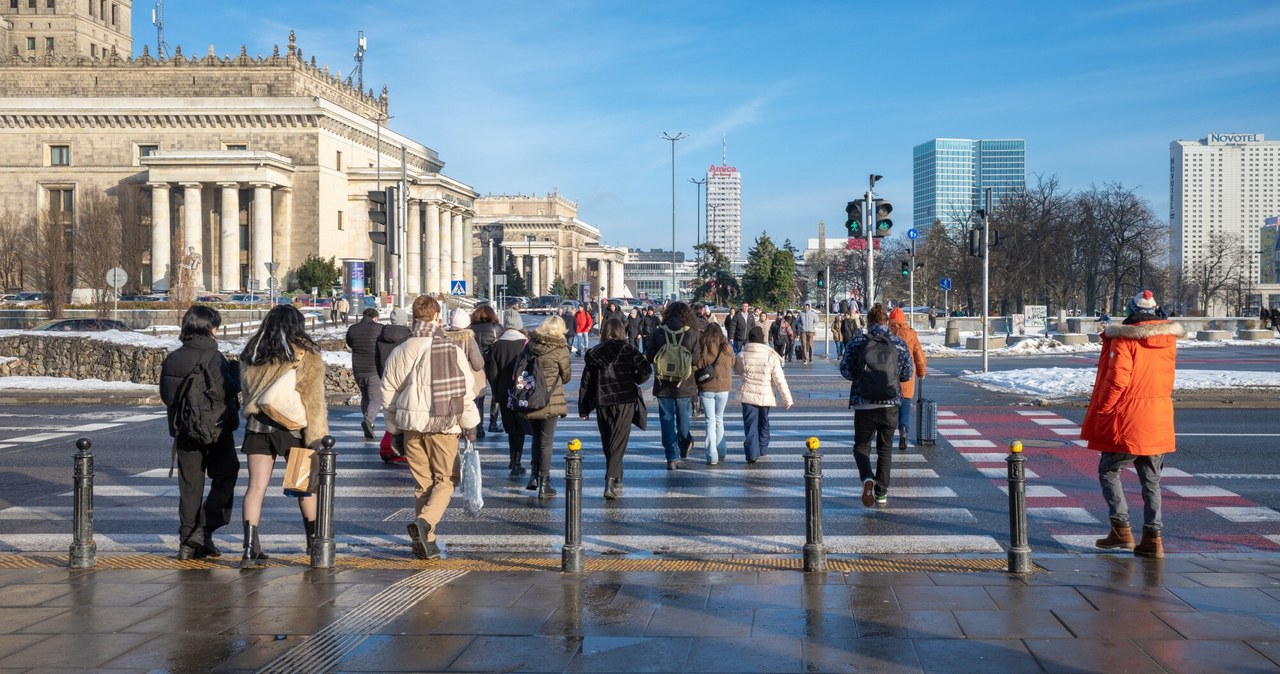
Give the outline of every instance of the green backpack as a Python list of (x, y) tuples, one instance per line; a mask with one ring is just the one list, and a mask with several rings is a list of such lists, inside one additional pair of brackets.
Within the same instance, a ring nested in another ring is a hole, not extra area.
[(687, 326), (675, 331), (663, 325), (662, 330), (665, 342), (659, 349), (654, 357), (655, 376), (659, 381), (670, 382), (678, 384), (691, 376), (692, 370), (692, 353), (681, 344), (683, 336), (688, 330)]

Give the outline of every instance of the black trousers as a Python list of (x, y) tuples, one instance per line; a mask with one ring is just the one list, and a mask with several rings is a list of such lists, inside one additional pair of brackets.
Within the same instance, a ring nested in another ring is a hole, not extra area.
[(473, 399), (479, 413), (480, 422), (477, 426), (477, 429), (484, 430), (484, 424), (486, 408), (485, 407), (485, 395), (481, 395)]
[(629, 441), (636, 404), (635, 402), (598, 407), (596, 411), (597, 426), (602, 440), (603, 451), (606, 461), (606, 477), (621, 482), (623, 477), (623, 460)]
[(533, 420), (528, 420), (532, 436), (531, 459), (531, 466), (536, 474), (546, 475), (550, 473), (555, 437), (555, 432), (559, 417), (552, 417), (547, 419)]
[[(897, 427), (898, 409), (895, 405), (881, 408), (855, 410), (854, 423), (854, 454), (861, 481), (873, 478), (876, 482), (876, 494), (884, 494), (889, 487), (892, 467), (892, 438)], [(871, 442), (874, 436), (876, 442), (877, 464), (874, 475), (871, 470), (870, 457)]]
[(523, 453), (525, 438), (529, 433), (529, 423), (522, 415), (509, 409), (504, 405), (500, 405), (499, 410), (504, 429), (507, 435), (510, 458), (509, 467), (513, 468), (521, 463)]
[[(204, 542), (202, 529), (207, 528), (211, 531), (230, 523), (234, 498), (234, 491), (240, 466), (235, 450), (234, 433), (224, 433), (219, 442), (203, 445), (179, 439), (177, 443), (177, 462), (179, 486), (179, 541), (197, 543)], [(203, 499), (206, 473), (212, 482), (207, 498)]]

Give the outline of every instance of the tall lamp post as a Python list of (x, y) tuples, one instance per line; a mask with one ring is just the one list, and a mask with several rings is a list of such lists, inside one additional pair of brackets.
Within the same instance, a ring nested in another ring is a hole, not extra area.
[[(696, 199), (695, 221), (696, 235), (696, 245), (702, 244), (701, 235), (701, 200), (703, 188), (701, 187), (707, 183), (706, 178), (698, 179), (690, 178), (689, 181), (695, 185)], [(700, 253), (695, 252), (695, 259), (700, 258)]]
[(679, 132), (674, 136), (667, 132), (663, 132), (662, 138), (671, 142), (671, 165), (672, 169), (671, 173), (672, 217), (672, 238), (671, 261), (672, 283), (673, 281), (672, 294), (675, 300), (679, 298), (676, 274), (676, 248), (675, 181), (675, 145), (677, 141), (687, 137), (683, 132)]
[(530, 300), (536, 297), (532, 283), (533, 269), (532, 242), (537, 238), (533, 235), (526, 235), (526, 239), (528, 248), (528, 252), (529, 264), (526, 271), (526, 289), (529, 293)]

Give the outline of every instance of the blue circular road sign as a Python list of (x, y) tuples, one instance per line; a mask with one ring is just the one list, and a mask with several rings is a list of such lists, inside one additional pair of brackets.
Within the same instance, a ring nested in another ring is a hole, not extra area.
[(918, 229), (912, 228), (907, 231), (907, 237), (912, 240), (917, 239), (919, 234)]

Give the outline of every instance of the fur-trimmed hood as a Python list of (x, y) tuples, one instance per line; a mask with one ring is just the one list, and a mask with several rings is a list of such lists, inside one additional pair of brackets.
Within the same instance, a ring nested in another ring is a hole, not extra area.
[(1185, 335), (1185, 330), (1181, 324), (1171, 321), (1157, 320), (1128, 325), (1120, 324), (1113, 324), (1107, 327), (1104, 334), (1109, 338), (1144, 340), (1154, 337), (1167, 335), (1175, 338), (1180, 338)]

